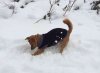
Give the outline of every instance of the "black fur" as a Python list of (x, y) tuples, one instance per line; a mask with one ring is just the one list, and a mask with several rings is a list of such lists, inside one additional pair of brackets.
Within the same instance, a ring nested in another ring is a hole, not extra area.
[(62, 28), (57, 28), (53, 29), (47, 33), (43, 34), (42, 37), (43, 35), (43, 39), (40, 46), (39, 47), (40, 49), (46, 47), (50, 47), (56, 45), (58, 42), (59, 44), (59, 40), (60, 42), (67, 34), (67, 30)]

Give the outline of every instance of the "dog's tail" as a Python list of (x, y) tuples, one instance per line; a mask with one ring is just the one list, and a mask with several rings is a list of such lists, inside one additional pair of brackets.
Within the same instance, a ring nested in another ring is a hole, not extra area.
[(69, 30), (68, 31), (68, 35), (69, 33), (69, 36), (72, 31), (73, 27), (72, 22), (68, 19), (64, 19), (63, 22), (64, 23), (67, 25), (68, 25)]

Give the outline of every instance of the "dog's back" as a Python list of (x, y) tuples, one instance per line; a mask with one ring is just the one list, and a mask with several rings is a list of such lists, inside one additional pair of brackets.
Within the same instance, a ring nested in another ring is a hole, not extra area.
[(53, 29), (47, 33), (45, 34), (43, 34), (44, 41), (43, 39), (43, 41), (47, 43), (49, 48), (49, 46), (52, 46), (56, 44), (64, 38), (67, 34), (67, 30), (62, 28), (57, 28)]

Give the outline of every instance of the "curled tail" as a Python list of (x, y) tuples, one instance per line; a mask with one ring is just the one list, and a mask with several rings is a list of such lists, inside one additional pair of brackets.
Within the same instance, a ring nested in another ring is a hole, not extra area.
[(64, 19), (63, 22), (64, 23), (67, 25), (68, 25), (69, 30), (68, 31), (69, 36), (72, 31), (73, 27), (73, 26), (70, 20), (68, 19)]

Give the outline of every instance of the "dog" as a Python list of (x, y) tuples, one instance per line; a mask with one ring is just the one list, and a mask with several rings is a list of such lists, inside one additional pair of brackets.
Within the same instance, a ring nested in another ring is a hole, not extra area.
[(26, 38), (25, 40), (29, 40), (28, 41), (31, 46), (31, 50), (32, 50), (37, 47), (38, 47), (38, 48), (35, 53), (31, 54), (34, 55), (38, 55), (44, 52), (44, 50), (48, 47), (54, 46), (59, 43), (60, 52), (62, 55), (63, 49), (64, 51), (65, 45), (66, 47), (69, 41), (69, 38), (73, 28), (72, 22), (68, 19), (64, 19), (63, 22), (64, 24), (68, 25), (69, 30), (68, 28), (68, 30), (63, 28), (55, 28), (44, 34), (40, 34), (32, 35)]

